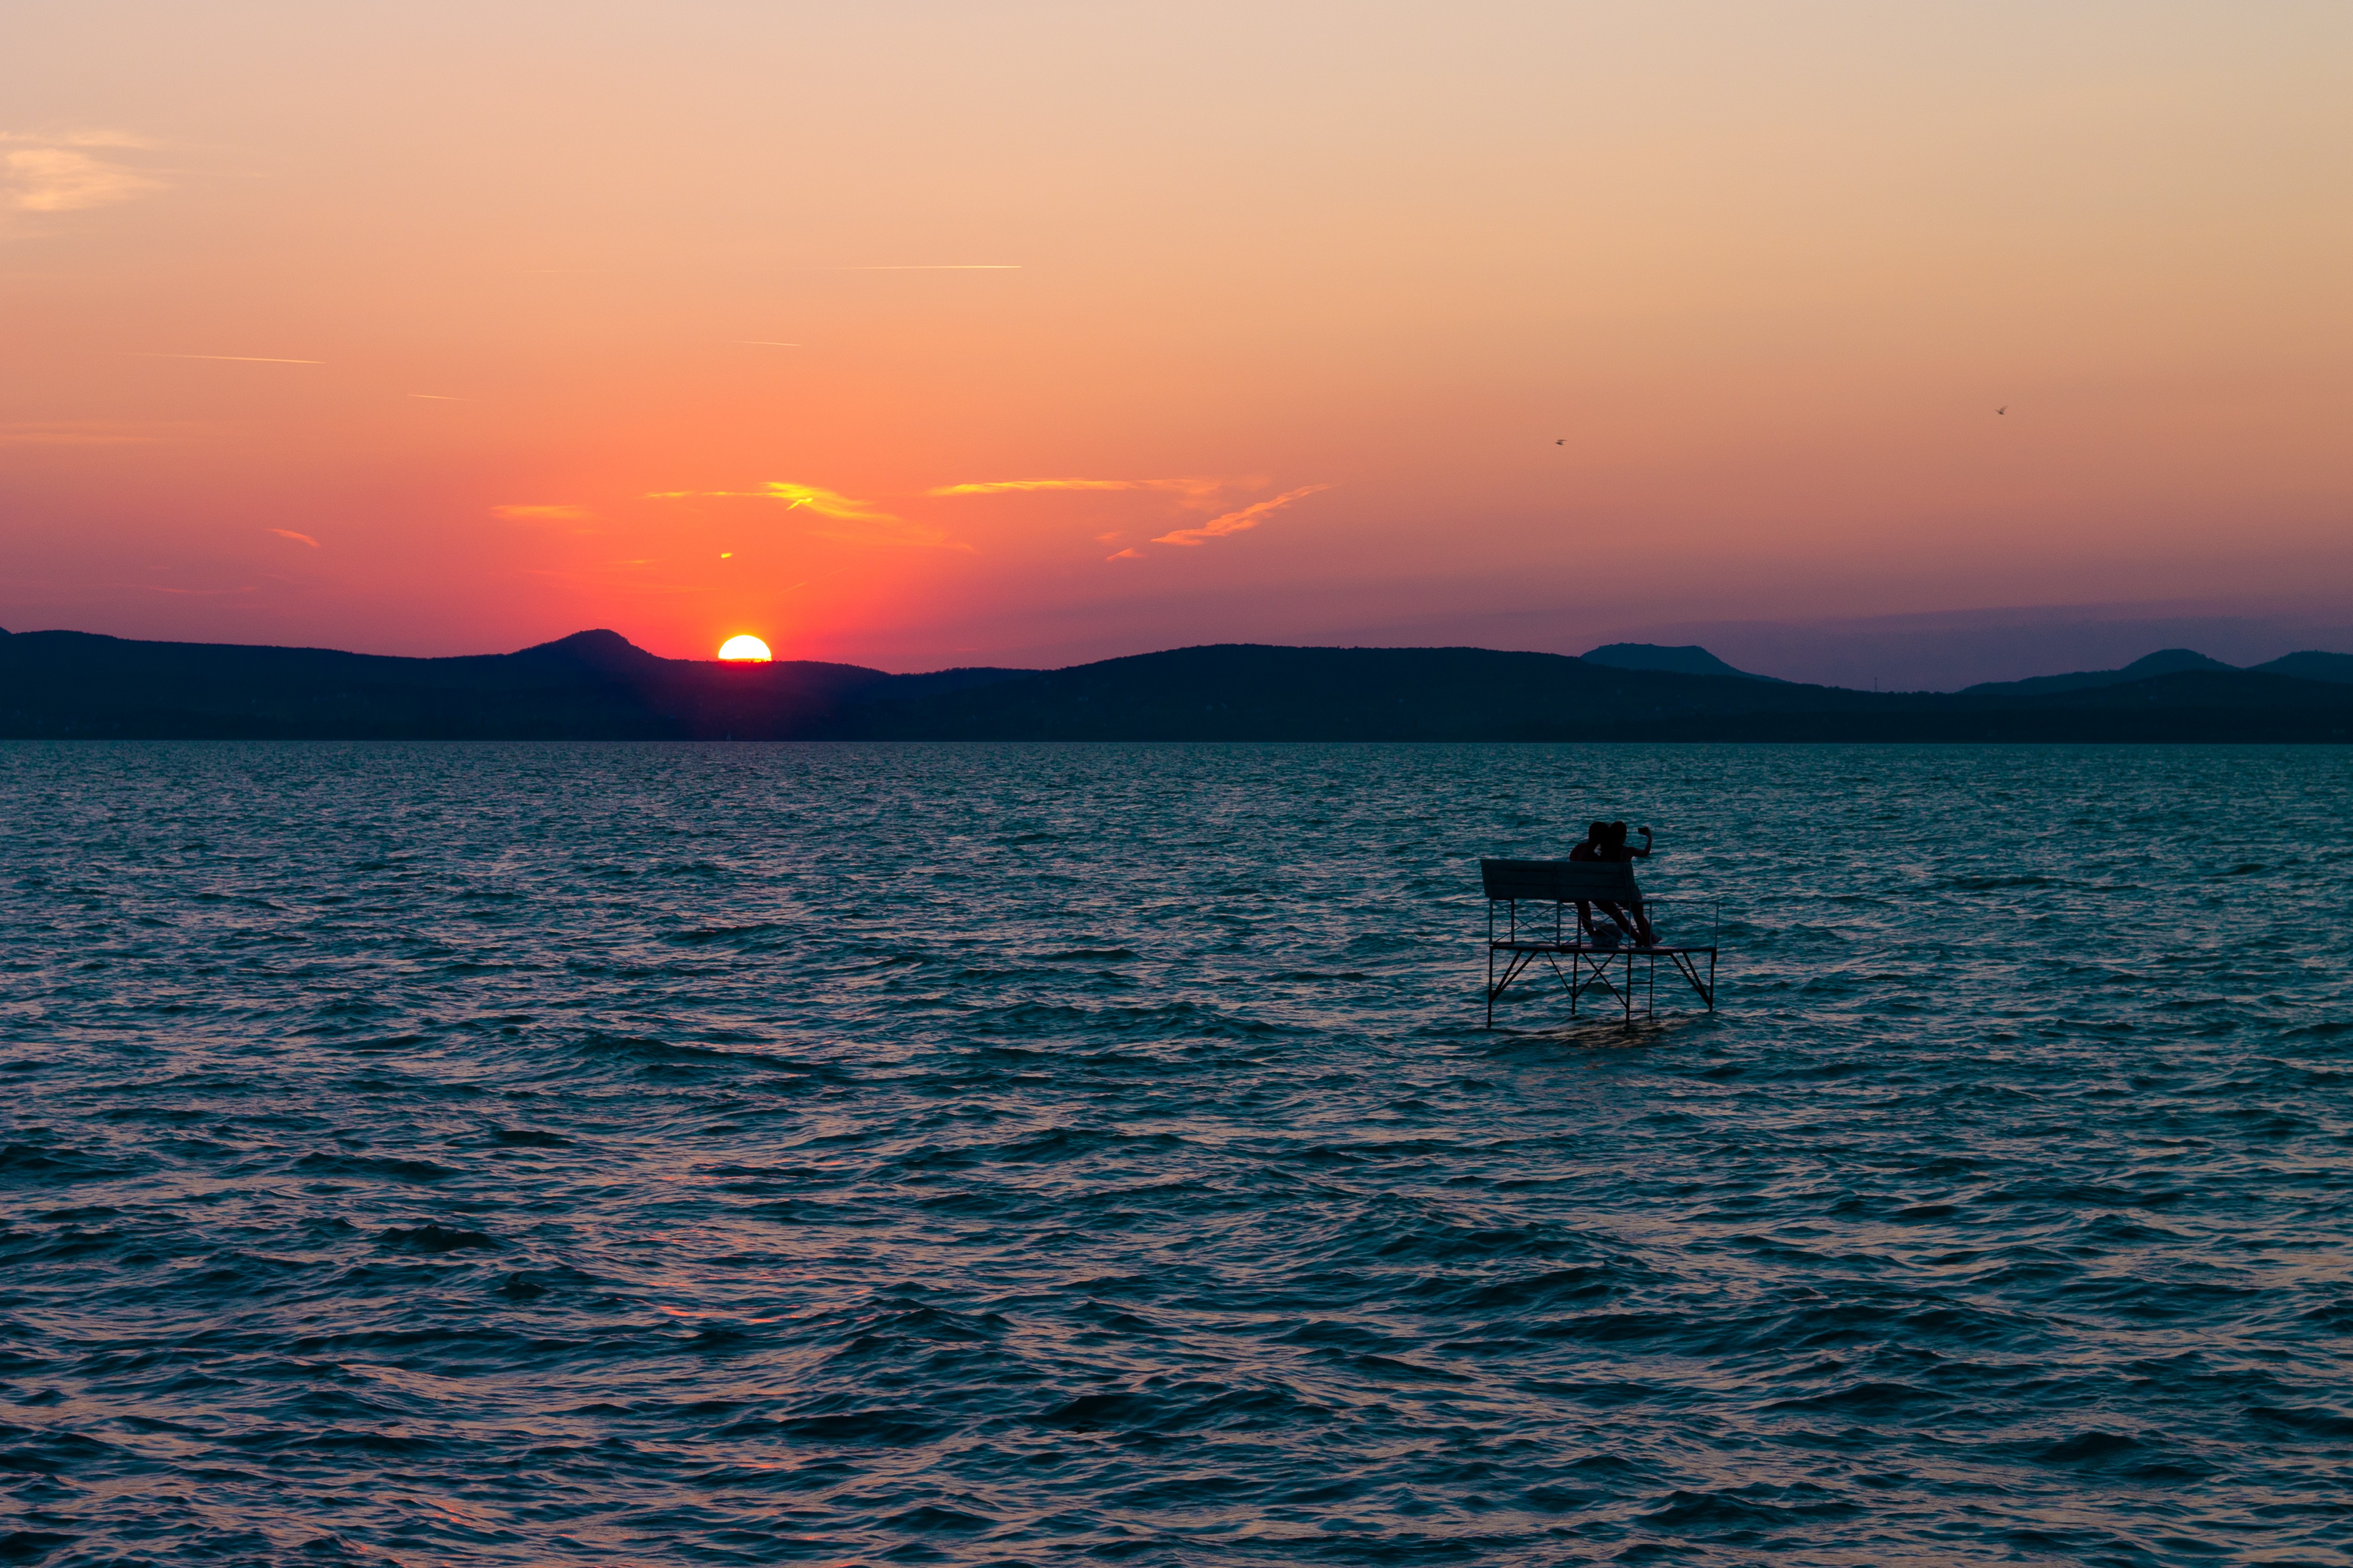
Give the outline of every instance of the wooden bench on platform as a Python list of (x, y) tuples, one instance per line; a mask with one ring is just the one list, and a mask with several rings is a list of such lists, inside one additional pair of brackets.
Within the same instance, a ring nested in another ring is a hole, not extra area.
[[(1655, 1014), (1656, 961), (1665, 958), (1711, 1011), (1714, 1007), (1720, 906), (1706, 902), (1708, 939), (1704, 945), (1662, 937), (1657, 945), (1639, 946), (1629, 937), (1611, 943), (1620, 926), (1606, 906), (1616, 906), (1633, 925), (1636, 911), (1653, 921), (1698, 923), (1699, 900), (1647, 900), (1638, 888), (1630, 863), (1482, 858), (1481, 867), (1488, 909), (1487, 1026), (1493, 1027), (1495, 1003), (1531, 964), (1542, 958), (1567, 989), (1573, 1017), (1581, 997), (1597, 990), (1618, 1001), (1629, 1021), (1636, 1010), (1635, 961), (1646, 962), (1643, 1011)], [(1597, 940), (1596, 928), (1605, 926), (1608, 932)]]

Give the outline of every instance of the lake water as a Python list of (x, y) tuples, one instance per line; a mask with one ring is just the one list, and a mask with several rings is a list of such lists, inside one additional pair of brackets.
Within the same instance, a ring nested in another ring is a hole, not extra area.
[[(22, 1563), (2339, 1563), (2353, 1562), (2353, 751), (2245, 748), (9, 744), (0, 747), (0, 1558)], [(1531, 987), (1482, 1030), (1479, 854), (1561, 854), (1594, 815), (1655, 826), (1648, 889), (1725, 897), (1722, 1006), (1626, 1027)]]

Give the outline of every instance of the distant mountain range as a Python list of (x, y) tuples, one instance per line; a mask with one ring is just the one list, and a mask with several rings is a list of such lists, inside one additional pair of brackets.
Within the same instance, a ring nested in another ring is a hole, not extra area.
[[(2236, 668), (2186, 648), (2169, 648), (2148, 655), (2116, 670), (2069, 673), (2007, 682), (1983, 683), (1964, 689), (1964, 694), (1981, 696), (2032, 696), (2120, 685), (2187, 671), (2231, 671)], [(2253, 668), (2254, 671), (2336, 683), (2353, 683), (2353, 656), (2312, 651), (2291, 654)]]
[(749, 664), (659, 658), (602, 629), (506, 655), (413, 659), (302, 648), (142, 642), (73, 632), (0, 633), (0, 737), (317, 739), (1360, 741), (2128, 741), (2343, 742), (2353, 737), (2353, 655), (2300, 652), (2250, 671), (2172, 649), (2118, 670), (2043, 678), (1950, 693), (1876, 693), (1776, 680), (1733, 669), (1701, 648), (1615, 644), (1583, 658), (1470, 648), (1326, 648), (1229, 645), (1186, 648), (1046, 671), (968, 668), (913, 676), (807, 660)]

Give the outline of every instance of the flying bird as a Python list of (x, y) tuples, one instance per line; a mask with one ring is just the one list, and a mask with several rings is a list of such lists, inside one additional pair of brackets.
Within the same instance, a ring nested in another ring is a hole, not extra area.
[(1567, 441), (1563, 438), (1556, 441), (1556, 446), (1565, 446)]
[(1996, 410), (1998, 415), (2006, 415), (2007, 409), (2005, 405)]

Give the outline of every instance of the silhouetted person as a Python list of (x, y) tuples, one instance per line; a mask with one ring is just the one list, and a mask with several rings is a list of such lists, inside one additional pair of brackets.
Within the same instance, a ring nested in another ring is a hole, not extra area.
[[(1602, 859), (1601, 850), (1608, 841), (1609, 825), (1599, 821), (1594, 821), (1589, 824), (1587, 838), (1569, 851), (1568, 859), (1573, 862), (1592, 863)], [(1578, 928), (1582, 936), (1588, 938), (1592, 935), (1592, 906), (1588, 900), (1579, 900), (1575, 901), (1578, 913)]]
[[(1627, 863), (1651, 856), (1653, 837), (1647, 827), (1640, 829), (1645, 842), (1639, 848), (1628, 846), (1629, 827), (1622, 820), (1600, 826), (1603, 834), (1594, 858), (1606, 863)], [(1599, 900), (1601, 910), (1641, 947), (1655, 946), (1656, 938), (1638, 894), (1625, 910), (1612, 901)]]
[(1606, 824), (1603, 859), (1626, 860), (1647, 858), (1651, 854), (1653, 836), (1651, 830), (1645, 826), (1630, 830), (1640, 833), (1645, 841), (1640, 847), (1630, 847), (1627, 842), (1630, 831), (1628, 825), (1621, 820)]

